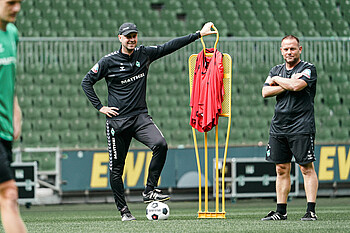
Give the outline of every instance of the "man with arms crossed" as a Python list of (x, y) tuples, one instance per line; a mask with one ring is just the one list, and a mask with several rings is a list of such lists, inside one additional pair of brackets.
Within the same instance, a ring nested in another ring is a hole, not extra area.
[[(82, 87), (89, 100), (97, 110), (106, 115), (106, 131), (108, 143), (109, 157), (110, 181), (116, 205), (122, 216), (122, 221), (126, 221), (135, 220), (135, 217), (131, 214), (126, 202), (124, 194), (124, 186), (122, 178), (125, 162), (131, 139), (134, 138), (144, 144), (152, 150), (153, 154), (150, 164), (146, 186), (143, 194), (143, 202), (148, 203), (154, 201), (165, 201), (171, 198), (167, 195), (162, 194), (160, 190), (156, 189), (161, 172), (165, 163), (168, 147), (163, 135), (148, 114), (146, 99), (146, 83), (149, 66), (152, 62), (181, 48), (193, 42), (202, 36), (204, 36), (216, 33), (215, 31), (211, 31), (212, 23), (208, 23), (203, 26), (202, 30), (192, 34), (174, 39), (162, 45), (154, 46), (142, 46), (137, 47), (138, 34), (138, 30), (135, 24), (131, 23), (123, 23), (119, 29), (118, 38), (121, 43), (120, 49), (105, 56), (88, 72), (82, 82)], [(108, 106), (103, 106), (93, 89), (93, 85), (104, 77), (108, 86)]]
[(15, 77), (17, 50), (18, 36), (17, 29), (14, 24), (17, 14), (20, 10), (21, 6), (21, 0), (0, 0), (0, 200), (2, 224), (6, 232), (26, 232), (26, 228), (20, 216), (17, 202), (18, 196), (18, 192), (10, 165), (12, 161), (12, 141), (19, 137), (21, 129), (21, 110), (18, 104), (17, 98), (15, 95)]
[(262, 89), (262, 95), (264, 98), (276, 96), (275, 113), (272, 120), (270, 130), (270, 138), (267, 148), (266, 159), (276, 164), (276, 169), (277, 177), (276, 181), (277, 207), (276, 211), (270, 211), (262, 220), (287, 220), (287, 201), (291, 186), (290, 174), (291, 166), (291, 160), (293, 155), (300, 168), (304, 179), (304, 185), (307, 201), (307, 209), (306, 213), (300, 220), (318, 220), (315, 211), (316, 199), (318, 187), (318, 179), (314, 168), (313, 161), (315, 161), (314, 146), (315, 135), (314, 104), (314, 99), (316, 92), (317, 73), (314, 65), (300, 59), (302, 48), (297, 37), (289, 35), (282, 39), (280, 49), (285, 62), (272, 68), (268, 76)]

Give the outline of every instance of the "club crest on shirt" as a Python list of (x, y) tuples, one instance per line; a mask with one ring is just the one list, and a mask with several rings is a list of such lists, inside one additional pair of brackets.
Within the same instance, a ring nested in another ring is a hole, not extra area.
[(303, 75), (310, 79), (311, 74), (311, 70), (310, 69), (306, 69), (302, 72), (301, 72)]
[(97, 73), (99, 69), (99, 66), (97, 62), (92, 68), (91, 70), (93, 73)]

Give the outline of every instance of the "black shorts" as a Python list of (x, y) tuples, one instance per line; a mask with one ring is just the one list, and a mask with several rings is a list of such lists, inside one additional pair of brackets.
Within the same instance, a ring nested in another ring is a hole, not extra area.
[(278, 136), (274, 136), (270, 135), (268, 146), (267, 144), (266, 160), (278, 164), (291, 162), (293, 155), (295, 160), (299, 165), (303, 165), (307, 164), (316, 160), (314, 150), (314, 133), (309, 135), (294, 135)]
[(12, 169), (11, 170), (10, 165), (12, 162), (12, 143), (11, 141), (7, 141), (0, 138), (0, 183), (1, 183), (14, 179), (14, 177)]

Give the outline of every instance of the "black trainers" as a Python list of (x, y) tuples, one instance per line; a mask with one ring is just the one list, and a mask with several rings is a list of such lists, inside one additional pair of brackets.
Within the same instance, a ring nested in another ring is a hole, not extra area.
[(162, 202), (170, 199), (170, 196), (162, 194), (161, 190), (157, 189), (153, 189), (155, 190), (150, 191), (147, 193), (142, 193), (144, 203), (149, 203), (154, 201), (158, 201)]
[(278, 212), (272, 211), (271, 210), (268, 214), (268, 215), (261, 219), (262, 221), (271, 220), (287, 220), (287, 214), (283, 215)]
[(136, 220), (136, 219), (131, 213), (127, 206), (125, 206), (121, 211), (121, 215), (122, 221), (131, 221)]
[(317, 220), (317, 216), (314, 212), (310, 211), (309, 212), (305, 212), (307, 213), (300, 219), (303, 221), (313, 221)]

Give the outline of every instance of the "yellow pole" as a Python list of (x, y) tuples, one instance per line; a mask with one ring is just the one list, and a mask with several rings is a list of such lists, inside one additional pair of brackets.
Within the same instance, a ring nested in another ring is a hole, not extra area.
[(218, 127), (216, 124), (215, 131), (215, 137), (216, 153), (216, 163), (215, 167), (216, 171), (216, 183), (215, 181), (216, 189), (216, 212), (219, 212), (219, 176), (218, 161), (219, 157), (218, 146)]
[(229, 139), (230, 132), (231, 120), (231, 113), (229, 114), (228, 125), (226, 139), (225, 149), (224, 154), (224, 158), (222, 172), (222, 212), (225, 212), (225, 172), (226, 162), (227, 154)]
[(197, 142), (195, 130), (196, 129), (192, 128), (193, 133), (193, 137), (194, 141), (195, 149), (197, 164), (199, 179), (199, 208), (198, 212), (202, 212), (201, 209), (201, 204), (202, 206), (201, 201), (201, 172), (199, 156)]
[(208, 156), (207, 139), (207, 132), (204, 133), (205, 137), (205, 211), (207, 214), (208, 210)]

